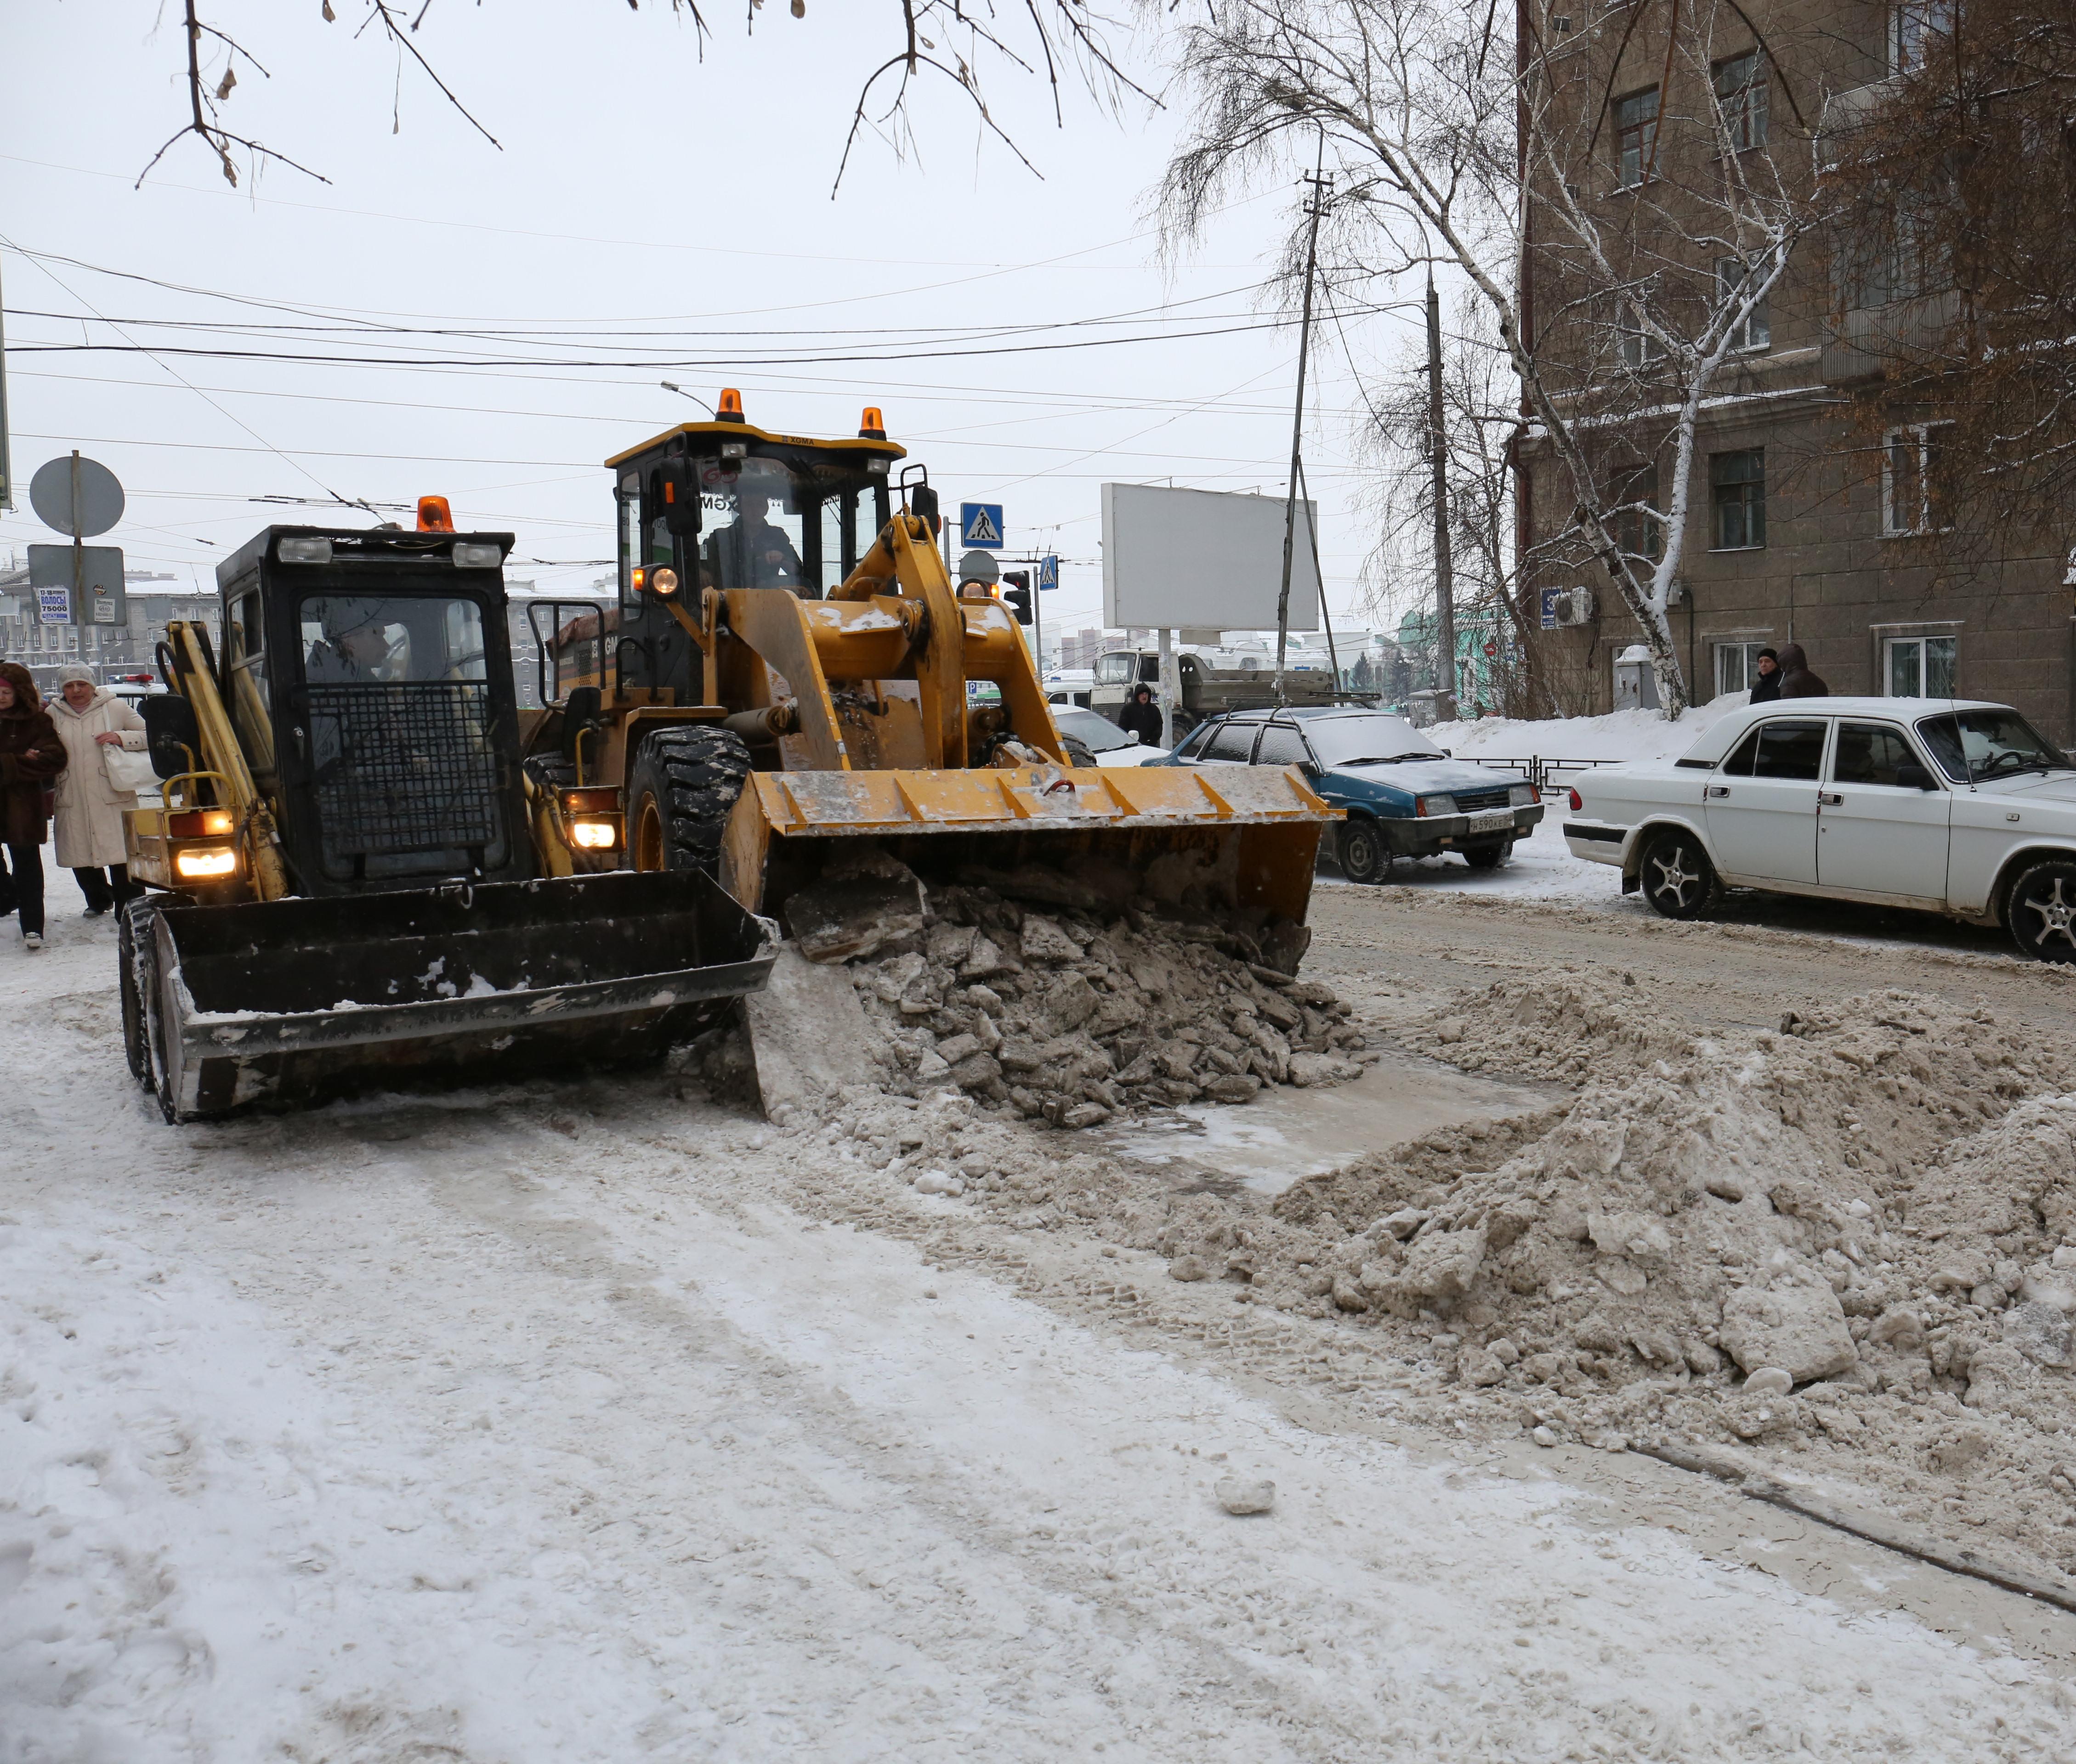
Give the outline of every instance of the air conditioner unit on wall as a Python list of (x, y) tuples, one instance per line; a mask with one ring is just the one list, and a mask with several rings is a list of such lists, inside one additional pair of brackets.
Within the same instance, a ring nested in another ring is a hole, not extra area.
[(1581, 586), (1570, 589), (1559, 597), (1556, 608), (1557, 621), (1561, 627), (1575, 627), (1586, 625), (1592, 620), (1596, 608), (1594, 591), (1591, 587)]

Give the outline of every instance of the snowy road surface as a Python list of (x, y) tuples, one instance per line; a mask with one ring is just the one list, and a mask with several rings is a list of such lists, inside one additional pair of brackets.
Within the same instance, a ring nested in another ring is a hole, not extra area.
[[(841, 1160), (840, 1141), (781, 1133), (671, 1094), (661, 1074), (531, 1094), (381, 1102), (222, 1127), (168, 1129), (120, 1071), (106, 932), (65, 917), (41, 957), (0, 940), (0, 1054), (8, 1154), (0, 1185), (0, 1760), (35, 1761), (827, 1759), (1937, 1759), (2069, 1756), (2076, 1733), (2060, 1682), (2032, 1661), (1958, 1645), (1882, 1606), (1874, 1579), (1829, 1601), (1702, 1553), (1675, 1532), (1610, 1522), (1599, 1502), (1561, 1482), (1493, 1475), (1322, 1422), (1306, 1427), (1153, 1330), (1102, 1322), (1007, 1276), (1011, 1261), (1064, 1256), (1041, 1232), (1004, 1246), (1004, 1262), (927, 1260), (911, 1235), (832, 1224), (808, 1201), (883, 1183), (885, 1214), (941, 1207)], [(1272, 1513), (1230, 1518), (1211, 1492), (1227, 1472), (1274, 1479)], [(1120, 1280), (1160, 1280), (1159, 1263), (1130, 1255), (1107, 1264)]]

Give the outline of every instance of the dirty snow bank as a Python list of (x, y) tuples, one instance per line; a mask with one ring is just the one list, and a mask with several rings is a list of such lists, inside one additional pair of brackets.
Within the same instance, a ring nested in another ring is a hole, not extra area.
[(1409, 1040), (1469, 1069), (1589, 1081), (1569, 1110), (1376, 1158), (1293, 1188), (1277, 1210), (1321, 1232), (1313, 1287), (1329, 1306), (1424, 1334), (1462, 1385), (1520, 1393), (1519, 1415), (1570, 1434), (1729, 1440), (1803, 1456), (1879, 1492), (1907, 1517), (1984, 1529), (2076, 1572), (2076, 1410), (2070, 1373), (2076, 1355), (2076, 1060), (2034, 1034), (1899, 991), (1856, 998), (1736, 1044), (1692, 1038), (1626, 977), (1567, 973), (1552, 982), (1504, 982), (1415, 1027)]
[(1691, 707), (1677, 720), (1669, 721), (1655, 710), (1626, 710), (1593, 717), (1532, 720), (1493, 717), (1436, 724), (1424, 732), (1447, 750), (1464, 758), (1529, 758), (1621, 761), (1671, 759), (1683, 754), (1722, 714), (1746, 706), (1749, 695), (1741, 692), (1721, 695), (1703, 705)]

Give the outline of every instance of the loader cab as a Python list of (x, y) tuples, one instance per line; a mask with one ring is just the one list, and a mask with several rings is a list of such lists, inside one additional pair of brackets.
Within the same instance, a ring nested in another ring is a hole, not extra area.
[(695, 645), (664, 603), (673, 598), (696, 619), (704, 589), (783, 588), (808, 600), (824, 599), (848, 577), (891, 518), (890, 472), (906, 451), (870, 421), (856, 439), (820, 440), (765, 431), (742, 420), (739, 398), (724, 392), (720, 421), (683, 425), (607, 462), (615, 475), (619, 596), (602, 648), (603, 686), (609, 694), (624, 687), (672, 691), (679, 705), (699, 703)]
[(521, 880), (535, 871), (517, 770), (518, 735), (502, 567), (511, 534), (270, 527), (218, 567), (222, 640), (218, 686), (259, 789), (272, 803), (297, 892), (319, 896), (426, 885), (443, 879)]

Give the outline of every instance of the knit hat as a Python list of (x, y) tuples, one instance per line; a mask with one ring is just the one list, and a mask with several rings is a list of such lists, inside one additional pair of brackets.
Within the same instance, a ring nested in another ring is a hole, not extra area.
[(81, 664), (74, 663), (62, 666), (58, 672), (58, 683), (61, 688), (76, 681), (93, 685), (98, 684), (91, 670)]

